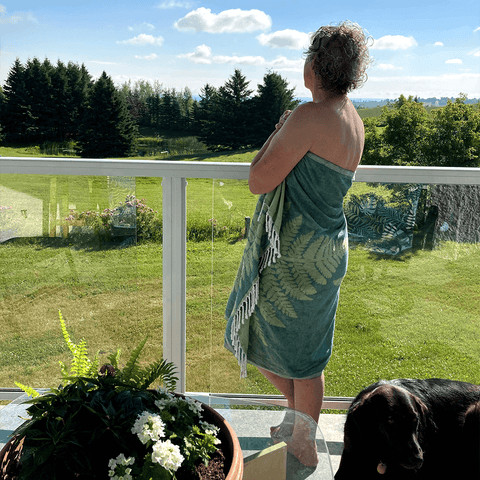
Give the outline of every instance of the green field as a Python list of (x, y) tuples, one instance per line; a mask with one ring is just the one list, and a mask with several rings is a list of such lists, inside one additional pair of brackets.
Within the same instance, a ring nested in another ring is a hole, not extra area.
[[(15, 381), (38, 387), (56, 386), (59, 378), (58, 360), (69, 360), (57, 317), (60, 308), (75, 342), (85, 338), (93, 355), (98, 349), (104, 358), (118, 346), (128, 353), (145, 335), (149, 336), (144, 361), (148, 362), (162, 354), (162, 244), (146, 243), (124, 248), (97, 245), (79, 246), (66, 240), (49, 238), (36, 241), (11, 241), (0, 244), (0, 314), (3, 322), (0, 337), (0, 387), (13, 387)], [(399, 257), (378, 256), (362, 248), (351, 249), (348, 273), (342, 286), (332, 358), (326, 370), (326, 395), (353, 396), (365, 386), (381, 378), (410, 377), (444, 377), (480, 383), (480, 284), (479, 280), (480, 246), (473, 244), (460, 244), (449, 242), (432, 251), (411, 250)], [(252, 215), (256, 197), (250, 194), (245, 181), (188, 179), (187, 196), (188, 229), (197, 228), (211, 237), (212, 218), (217, 219), (213, 239), (187, 243), (187, 391), (277, 393), (253, 367), (248, 369), (248, 379), (241, 380), (235, 358), (223, 348), (224, 321), (223, 313), (245, 243), (241, 236), (245, 217)], [(103, 178), (84, 177), (55, 179), (68, 194), (69, 201), (93, 208), (108, 201)], [(0, 175), (0, 187), (41, 198), (52, 178), (22, 175)], [(137, 177), (134, 194), (146, 199), (148, 205), (161, 212), (161, 179)], [(219, 156), (208, 161), (250, 161), (255, 152)], [(356, 182), (352, 193), (363, 193), (371, 187)]]

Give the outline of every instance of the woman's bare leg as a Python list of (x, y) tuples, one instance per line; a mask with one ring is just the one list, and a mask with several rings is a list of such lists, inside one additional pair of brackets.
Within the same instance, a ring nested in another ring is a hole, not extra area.
[(323, 372), (321, 376), (306, 380), (293, 380), (294, 384), (294, 400), (296, 409), (307, 414), (314, 419), (317, 424), (318, 422), (323, 402), (324, 390), (324, 376)]
[(295, 416), (294, 413), (295, 405), (294, 382), (292, 379), (287, 379), (280, 377), (273, 373), (259, 367), (259, 370), (285, 397), (287, 399), (289, 411), (287, 411), (284, 419), (280, 425), (271, 427), (270, 432), (273, 441), (277, 443), (285, 440), (285, 438), (292, 435), (294, 427)]
[(295, 410), (294, 380), (281, 377), (271, 372), (258, 367), (259, 371), (284, 395), (287, 400), (289, 409), (290, 408)]
[(287, 443), (289, 452), (296, 456), (304, 465), (312, 467), (318, 465), (318, 457), (316, 445), (316, 430), (323, 401), (324, 389), (324, 376), (322, 372), (322, 375), (313, 379), (303, 380), (294, 380), (294, 390), (295, 406), (297, 411), (307, 415), (313, 419), (315, 424), (308, 418), (303, 418), (297, 414), (293, 432), (291, 439)]

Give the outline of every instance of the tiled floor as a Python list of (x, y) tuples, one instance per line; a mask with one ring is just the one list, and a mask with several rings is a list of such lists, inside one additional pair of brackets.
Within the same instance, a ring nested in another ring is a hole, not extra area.
[[(290, 461), (287, 462), (287, 471), (291, 470), (289, 475), (286, 480), (298, 480), (302, 479), (317, 480), (326, 480), (332, 477), (330, 463), (334, 475), (338, 467), (343, 446), (343, 427), (346, 415), (337, 414), (325, 414), (320, 416), (320, 431), (317, 435), (317, 445), (320, 461), (316, 469), (311, 470), (300, 468), (300, 465), (289, 456)], [(230, 423), (238, 436), (244, 457), (268, 447), (270, 443), (270, 426), (277, 425), (282, 421), (284, 414), (278, 411), (232, 410), (218, 409), (219, 413)], [(323, 435), (325, 442), (321, 440)], [(295, 475), (291, 472), (295, 469)]]
[[(320, 429), (317, 433), (317, 445), (320, 461), (319, 465), (314, 469), (304, 467), (292, 456), (288, 454), (287, 465), (287, 480), (330, 480), (338, 468), (343, 445), (343, 427), (345, 419), (345, 415), (322, 414), (320, 418)], [(238, 436), (244, 457), (248, 456), (270, 446), (270, 439), (269, 432), (270, 426), (279, 424), (283, 420), (284, 413), (280, 411), (262, 410), (246, 410), (218, 408), (219, 413), (230, 423)], [(27, 405), (21, 404), (18, 400), (0, 409), (0, 450), (7, 441), (10, 435), (23, 420), (19, 417), (25, 417)]]

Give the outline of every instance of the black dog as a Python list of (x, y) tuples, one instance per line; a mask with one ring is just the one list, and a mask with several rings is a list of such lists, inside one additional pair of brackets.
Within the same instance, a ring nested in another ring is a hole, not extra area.
[(480, 386), (462, 382), (439, 379), (416, 380), (411, 378), (387, 381), (380, 381), (364, 389), (354, 400), (348, 411), (344, 434), (344, 449), (339, 468), (335, 476), (336, 480), (400, 479), (405, 480), (480, 479)]

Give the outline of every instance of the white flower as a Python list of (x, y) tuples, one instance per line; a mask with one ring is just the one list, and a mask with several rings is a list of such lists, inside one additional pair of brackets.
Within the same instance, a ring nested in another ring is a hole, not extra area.
[(159, 441), (154, 444), (152, 448), (152, 462), (158, 463), (162, 466), (169, 471), (174, 472), (179, 468), (184, 459), (180, 452), (180, 448), (169, 440), (164, 441)]
[(137, 435), (141, 442), (145, 444), (150, 440), (154, 442), (157, 441), (165, 435), (165, 425), (160, 416), (149, 412), (145, 411), (137, 418), (131, 430), (132, 433)]
[(200, 413), (203, 409), (201, 403), (191, 398), (187, 398), (184, 400), (187, 404), (188, 402), (189, 407), (193, 412), (198, 414), (201, 418), (201, 414)]
[(134, 464), (135, 458), (133, 457), (126, 458), (124, 454), (122, 453), (117, 456), (117, 459), (110, 459), (108, 465), (110, 469), (107, 475), (113, 479), (111, 480), (133, 480), (133, 478), (130, 474), (132, 469), (128, 468), (124, 468), (124, 475), (116, 475), (116, 470), (117, 466), (123, 466), (123, 467)]

